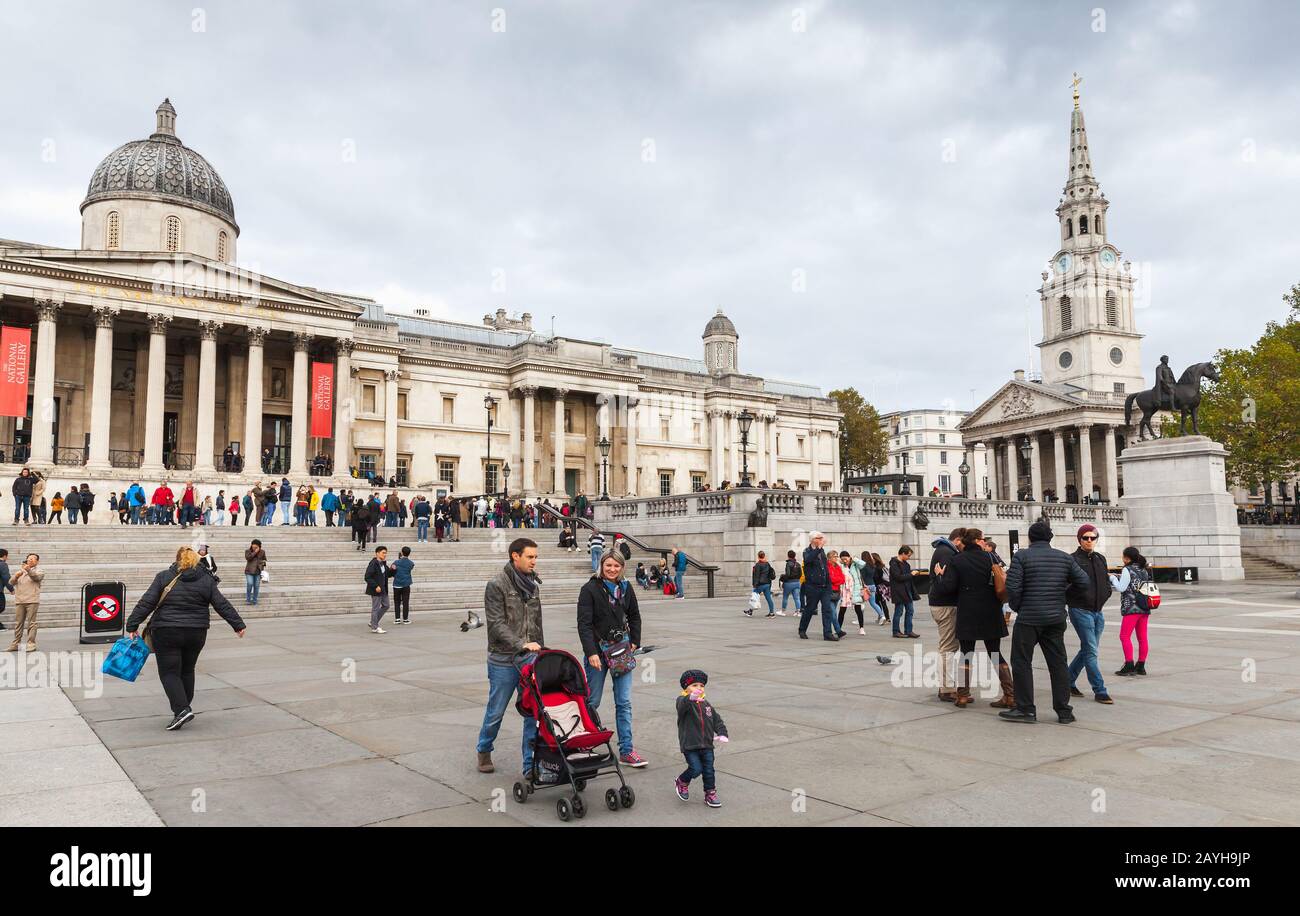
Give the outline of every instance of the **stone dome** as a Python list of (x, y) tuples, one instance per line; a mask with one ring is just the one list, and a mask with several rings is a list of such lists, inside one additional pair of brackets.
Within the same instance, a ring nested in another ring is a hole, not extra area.
[(738, 333), (733, 323), (723, 312), (719, 306), (716, 314), (708, 322), (702, 336), (706, 338), (713, 336), (723, 335), (738, 338)]
[(157, 108), (157, 129), (149, 138), (126, 143), (109, 154), (94, 171), (81, 210), (96, 201), (129, 198), (137, 198), (175, 201), (209, 213), (227, 221), (238, 232), (231, 196), (223, 180), (203, 156), (181, 143), (174, 131), (176, 112), (168, 99)]

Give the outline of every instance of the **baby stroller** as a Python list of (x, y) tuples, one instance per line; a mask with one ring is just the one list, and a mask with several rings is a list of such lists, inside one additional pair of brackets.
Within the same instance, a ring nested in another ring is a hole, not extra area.
[(601, 775), (616, 775), (621, 788), (607, 788), (604, 802), (611, 811), (633, 807), (636, 795), (623, 778), (617, 757), (610, 744), (613, 733), (602, 728), (597, 713), (588, 707), (588, 685), (584, 669), (575, 657), (567, 652), (542, 648), (533, 661), (520, 669), (521, 689), (516, 708), (522, 716), (533, 718), (537, 724), (532, 767), (524, 780), (514, 783), (513, 796), (522, 805), (538, 788), (571, 787), (572, 795), (559, 798), (555, 805), (560, 820), (581, 819), (587, 813), (581, 794), (589, 780)]

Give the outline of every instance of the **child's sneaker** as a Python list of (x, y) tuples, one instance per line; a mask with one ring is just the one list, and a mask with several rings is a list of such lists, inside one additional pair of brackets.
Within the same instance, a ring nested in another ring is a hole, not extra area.
[(705, 801), (707, 806), (713, 808), (720, 808), (722, 804), (718, 797), (716, 789), (712, 790), (706, 790), (705, 795)]
[(682, 781), (679, 776), (675, 781), (675, 789), (678, 798), (684, 802), (689, 800), (689, 790), (688, 783)]

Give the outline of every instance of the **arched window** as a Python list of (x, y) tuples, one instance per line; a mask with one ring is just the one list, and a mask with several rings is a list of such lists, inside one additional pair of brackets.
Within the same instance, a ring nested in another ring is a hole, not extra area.
[(1118, 307), (1117, 300), (1113, 291), (1107, 291), (1105, 299), (1106, 319), (1109, 326), (1118, 326), (1119, 322), (1118, 317)]
[(165, 250), (169, 252), (176, 252), (180, 250), (181, 234), (181, 223), (179, 218), (175, 216), (168, 216), (165, 222)]
[(1095, 214), (1093, 220), (1093, 229), (1096, 234), (1102, 234), (1103, 231), (1102, 226), (1102, 218), (1101, 214)]
[(118, 211), (113, 211), (108, 214), (106, 230), (106, 248), (109, 250), (117, 250), (120, 246), (120, 216)]
[(1070, 297), (1064, 295), (1059, 298), (1059, 303), (1061, 328), (1064, 332), (1072, 329), (1072, 309)]
[(1088, 223), (1088, 218), (1086, 214), (1082, 214), (1079, 218), (1079, 235), (1089, 234)]
[(228, 237), (226, 231), (221, 231), (218, 236), (217, 249), (217, 259), (222, 262), (227, 261), (227, 245)]
[(1064, 224), (1064, 237), (1067, 239), (1071, 238), (1073, 234), (1073, 221), (1067, 217)]

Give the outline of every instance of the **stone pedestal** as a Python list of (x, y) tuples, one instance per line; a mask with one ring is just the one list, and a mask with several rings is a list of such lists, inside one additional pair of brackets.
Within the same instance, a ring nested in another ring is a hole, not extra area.
[(1117, 460), (1122, 467), (1125, 489), (1120, 505), (1127, 510), (1130, 543), (1137, 547), (1153, 565), (1197, 567), (1199, 579), (1213, 581), (1244, 579), (1240, 549), (1240, 536), (1234, 503), (1226, 488), (1224, 446), (1201, 435), (1145, 441), (1129, 446)]

